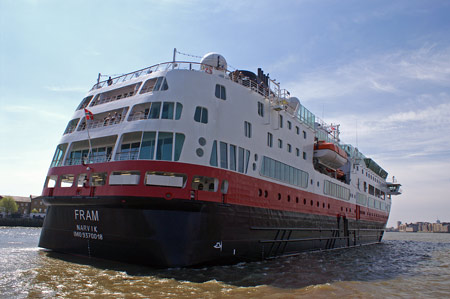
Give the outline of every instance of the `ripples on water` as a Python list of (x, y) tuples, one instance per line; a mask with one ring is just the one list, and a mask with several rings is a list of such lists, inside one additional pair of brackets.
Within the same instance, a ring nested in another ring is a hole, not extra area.
[(55, 298), (93, 297), (102, 298), (196, 298), (237, 297), (285, 298), (314, 297), (323, 298), (343, 296), (371, 298), (393, 297), (414, 298), (433, 298), (450, 297), (450, 234), (430, 234), (386, 233), (384, 241), (380, 244), (349, 249), (324, 252), (306, 253), (299, 256), (252, 263), (242, 263), (230, 266), (219, 266), (194, 269), (155, 269), (151, 268), (47, 252), (36, 248), (41, 229), (29, 228), (4, 228), (0, 229), (0, 298)]

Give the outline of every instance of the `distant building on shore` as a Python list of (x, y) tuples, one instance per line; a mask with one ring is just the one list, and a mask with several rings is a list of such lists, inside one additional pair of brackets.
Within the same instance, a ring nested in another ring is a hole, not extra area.
[(31, 195), (28, 197), (17, 196), (5, 195), (0, 195), (0, 200), (5, 197), (10, 197), (14, 200), (18, 207), (18, 211), (14, 214), (23, 217), (45, 217), (47, 208), (40, 197)]
[(450, 233), (450, 222), (443, 222), (442, 224), (439, 220), (435, 223), (421, 222), (412, 223), (408, 224), (408, 223), (401, 224), (401, 222), (398, 222), (398, 226), (396, 231), (403, 232), (423, 232), (444, 233)]

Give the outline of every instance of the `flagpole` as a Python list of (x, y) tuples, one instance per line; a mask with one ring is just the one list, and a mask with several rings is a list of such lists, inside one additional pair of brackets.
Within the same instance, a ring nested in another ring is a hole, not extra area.
[(88, 161), (86, 162), (89, 162), (91, 153), (92, 153), (92, 147), (90, 135), (89, 130), (89, 125), (88, 121), (89, 121), (94, 118), (93, 117), (92, 112), (88, 111), (85, 107), (85, 113), (86, 129), (88, 136), (89, 149), (88, 156)]

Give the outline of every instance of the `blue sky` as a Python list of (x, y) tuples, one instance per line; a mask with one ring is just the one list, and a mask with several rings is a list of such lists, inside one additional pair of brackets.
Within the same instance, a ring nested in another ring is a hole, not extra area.
[(355, 144), (367, 156), (373, 158), (402, 184), (404, 193), (394, 199), (389, 225), (398, 221), (450, 221), (450, 110), (450, 1), (375, 1), (189, 1), (185, 0), (153, 1), (112, 1), (0, 0), (0, 170), (0, 194), (24, 195), (40, 194), (53, 153), (75, 108), (96, 80), (98, 74), (122, 74), (172, 59), (173, 49), (199, 56), (209, 52), (220, 52), (232, 67), (257, 71), (258, 66), (276, 79), (314, 113), (329, 123), (341, 123), (342, 142)]

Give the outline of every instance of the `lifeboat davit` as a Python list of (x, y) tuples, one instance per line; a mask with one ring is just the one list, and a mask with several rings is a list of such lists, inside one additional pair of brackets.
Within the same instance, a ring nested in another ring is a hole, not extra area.
[(314, 152), (314, 158), (318, 160), (319, 163), (324, 165), (332, 169), (337, 169), (343, 166), (347, 161), (347, 155), (345, 151), (338, 146), (332, 143), (320, 141), (315, 145)]

